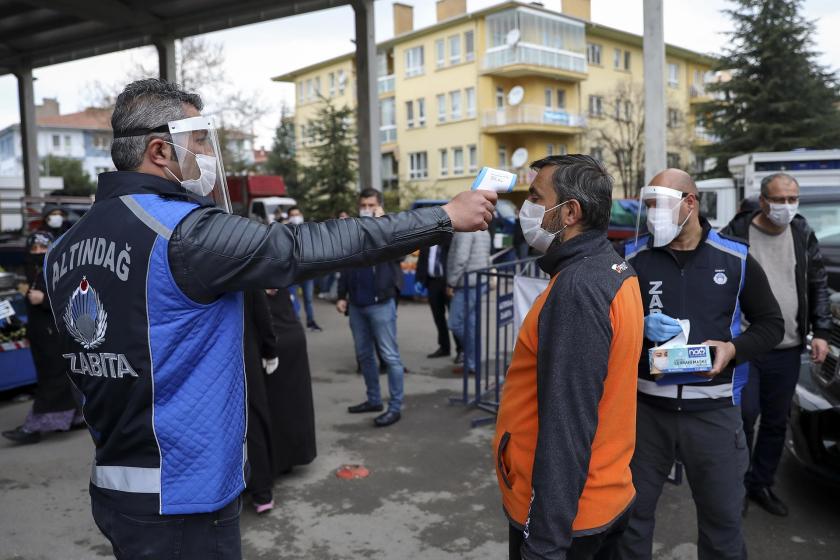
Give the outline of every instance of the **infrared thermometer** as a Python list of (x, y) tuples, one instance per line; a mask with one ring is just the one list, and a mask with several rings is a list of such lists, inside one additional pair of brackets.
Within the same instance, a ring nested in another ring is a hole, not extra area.
[(494, 191), (498, 193), (507, 193), (512, 192), (517, 181), (517, 175), (509, 172), (488, 167), (483, 167), (471, 186), (471, 190), (481, 190)]

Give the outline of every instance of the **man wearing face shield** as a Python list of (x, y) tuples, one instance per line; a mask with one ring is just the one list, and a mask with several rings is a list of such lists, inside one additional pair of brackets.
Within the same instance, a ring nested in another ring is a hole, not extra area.
[[(693, 180), (684, 170), (668, 169), (655, 176), (640, 194), (640, 212), (646, 208), (648, 235), (640, 235), (626, 245), (626, 257), (638, 273), (644, 310), (644, 344), (638, 366), (638, 405), (636, 446), (631, 466), (637, 497), (629, 524), (620, 542), (620, 559), (651, 559), (656, 504), (675, 459), (683, 463), (696, 505), (699, 531), (698, 556), (700, 560), (744, 559), (747, 554), (740, 522), (744, 491), (743, 478), (749, 459), (741, 421), (740, 396), (747, 379), (749, 361), (773, 348), (781, 340), (784, 328), (781, 312), (759, 263), (748, 253), (748, 245), (715, 232), (699, 211), (698, 192)], [(715, 348), (712, 369), (702, 374), (669, 374), (656, 381), (649, 369), (648, 350), (682, 333), (678, 319), (690, 320), (688, 344), (707, 344)], [(740, 324), (742, 312), (751, 325), (743, 332)]]
[(521, 327), (506, 378), (498, 415), (494, 445), (498, 481), (510, 527), (509, 558), (586, 560), (610, 557), (627, 522), (635, 496), (629, 466), (632, 457), (636, 411), (636, 367), (642, 342), (642, 307), (635, 271), (616, 253), (606, 236), (611, 206), (612, 179), (600, 163), (585, 155), (551, 156), (531, 164), (537, 174), (519, 216), (526, 241), (544, 255), (537, 263), (552, 278), (547, 289), (536, 299)]
[[(790, 406), (799, 375), (801, 354), (809, 332), (813, 331), (811, 358), (816, 364), (824, 361), (828, 351), (828, 340), (832, 323), (829, 302), (827, 275), (817, 239), (805, 218), (797, 214), (799, 185), (792, 176), (782, 173), (766, 176), (761, 183), (760, 210), (738, 213), (723, 231), (750, 242), (751, 253), (763, 267), (784, 316), (785, 332), (783, 340), (772, 350), (751, 361), (749, 381), (743, 392), (742, 412), (748, 445), (752, 448), (751, 465), (746, 477), (747, 496), (773, 515), (787, 516), (787, 507), (772, 491), (775, 473), (783, 450)], [(757, 437), (754, 432), (760, 414), (760, 419)]]
[(285, 286), (337, 269), (372, 265), (448, 239), (453, 231), (487, 229), (496, 197), (494, 193), (461, 193), (447, 205), (386, 216), (291, 225), (266, 225), (227, 213), (229, 202), (217, 138), (211, 120), (201, 115), (202, 98), (161, 80), (151, 79), (130, 83), (117, 98), (112, 118), (114, 137), (111, 152), (117, 172), (100, 174), (95, 202), (85, 216), (48, 251), (44, 278), (61, 340), (64, 365), (83, 396), (83, 413), (96, 447), (90, 489), (94, 521), (112, 544), (117, 559), (169, 557), (239, 559), (239, 496), (246, 484), (245, 437), (246, 413), (243, 356), (243, 290)]

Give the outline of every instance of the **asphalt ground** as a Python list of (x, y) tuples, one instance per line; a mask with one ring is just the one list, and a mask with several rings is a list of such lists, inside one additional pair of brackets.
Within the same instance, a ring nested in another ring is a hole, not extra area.
[[(371, 415), (348, 415), (345, 408), (364, 399), (362, 378), (356, 374), (352, 341), (346, 319), (325, 302), (316, 302), (316, 318), (325, 331), (308, 335), (316, 413), (319, 457), (309, 466), (298, 468), (275, 483), (275, 510), (258, 518), (247, 499), (242, 518), (243, 552), (245, 559), (505, 559), (507, 527), (501, 508), (491, 456), (492, 424), (471, 429), (470, 421), (485, 415), (480, 411), (449, 404), (449, 397), (460, 395), (461, 383), (446, 359), (426, 360), (425, 355), (434, 349), (433, 323), (426, 305), (406, 302), (399, 307), (399, 339), (404, 362), (411, 371), (405, 380), (406, 400), (402, 421), (386, 429), (373, 428)], [(110, 557), (110, 547), (92, 523), (87, 487), (93, 445), (84, 430), (50, 436), (37, 445), (18, 447), (4, 440), (0, 444), (0, 560), (93, 560)], [(753, 506), (744, 522), (751, 559), (782, 559), (837, 560), (840, 556), (840, 493), (815, 481), (785, 457), (779, 473), (778, 492), (790, 505), (791, 517), (778, 519)], [(687, 560), (696, 558), (696, 518), (688, 484), (667, 486), (658, 509), (654, 559), (661, 560)], [(22, 421), (31, 403), (0, 400), (0, 428), (14, 427)], [(364, 464), (371, 476), (360, 480), (339, 480), (334, 473), (342, 464)]]

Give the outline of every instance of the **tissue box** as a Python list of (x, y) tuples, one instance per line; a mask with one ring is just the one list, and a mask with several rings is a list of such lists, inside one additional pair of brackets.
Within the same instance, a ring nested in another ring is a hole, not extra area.
[(708, 345), (696, 344), (694, 345), (677, 345), (666, 348), (656, 347), (649, 349), (649, 362), (651, 375), (657, 379), (663, 375), (678, 373), (687, 373), (706, 372), (712, 369), (712, 351)]

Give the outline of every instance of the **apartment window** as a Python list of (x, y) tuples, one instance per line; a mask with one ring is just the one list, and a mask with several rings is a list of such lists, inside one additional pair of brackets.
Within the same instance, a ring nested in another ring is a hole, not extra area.
[(601, 64), (601, 54), (602, 48), (600, 44), (589, 43), (587, 46), (587, 63), (600, 66)]
[(423, 151), (424, 152), (414, 152), (409, 154), (409, 179), (422, 179), (428, 177), (428, 171), (427, 152)]
[(319, 96), (321, 93), (321, 82), (320, 77), (316, 77), (314, 83), (314, 87), (316, 96)]
[(71, 145), (71, 136), (69, 135), (65, 135), (64, 138), (64, 145), (66, 149), (70, 149)]
[(699, 70), (695, 69), (694, 71), (694, 75), (693, 84), (696, 85), (701, 85), (703, 81), (702, 74), (703, 73)]
[(615, 69), (620, 69), (621, 67), (622, 57), (622, 53), (621, 49), (614, 49), (614, 64), (613, 64)]
[(337, 72), (337, 76), (338, 88), (339, 94), (343, 94), (345, 90), (346, 80), (345, 74), (343, 69), (339, 69)]
[(504, 89), (501, 87), (496, 87), (496, 105), (497, 109), (503, 109), (505, 100)]
[(461, 91), (453, 91), (449, 93), (450, 97), (450, 105), (451, 117), (453, 120), (457, 120), (461, 118)]
[(556, 147), (557, 151), (556, 155), (567, 155), (568, 151), (567, 150), (567, 145), (565, 144), (558, 144)]
[(463, 148), (459, 147), (453, 149), (453, 175), (459, 175), (464, 173), (464, 152)]
[(464, 33), (464, 42), (465, 60), (468, 62), (473, 61), (475, 57), (474, 36), (474, 31), (468, 31)]
[(312, 79), (308, 79), (307, 81), (306, 79), (306, 97), (309, 101), (310, 100), (314, 97), (313, 83)]
[(438, 39), (435, 44), (436, 54), (436, 67), (441, 68), (445, 66), (445, 44), (444, 39)]
[(446, 121), (446, 100), (444, 94), (438, 94), (437, 97), (437, 112), (438, 122), (442, 123)]
[(675, 88), (679, 86), (679, 64), (669, 63), (668, 66), (668, 86)]
[(465, 90), (466, 98), (466, 109), (467, 117), (471, 118), (476, 116), (476, 99), (475, 88), (471, 87)]
[(549, 88), (545, 88), (545, 107), (548, 109), (552, 108), (553, 90)]
[(668, 128), (678, 128), (680, 121), (680, 113), (678, 109), (669, 108), (667, 112), (667, 124)]
[(625, 51), (624, 54), (624, 70), (629, 71), (631, 68), (631, 52), (629, 51)]
[(425, 126), (426, 122), (425, 107), (425, 98), (417, 99), (417, 127)]
[(593, 117), (601, 117), (603, 114), (603, 98), (600, 96), (590, 95), (588, 99), (589, 105), (589, 115)]
[(405, 55), (406, 61), (405, 76), (410, 77), (420, 75), (424, 73), (424, 51), (422, 46), (418, 46), (406, 50)]
[(631, 102), (628, 100), (617, 100), (615, 107), (615, 117), (617, 121), (624, 122), (630, 122), (631, 110)]
[(497, 164), (499, 169), (505, 169), (508, 167), (507, 158), (507, 151), (506, 146), (499, 146), (498, 151), (498, 160)]
[(298, 82), (297, 85), (297, 98), (299, 103), (303, 102), (304, 98), (304, 86), (303, 82)]
[(61, 142), (61, 140), (60, 135), (54, 135), (53, 134), (52, 139), (53, 148), (60, 148)]
[(448, 150), (444, 148), (439, 150), (440, 162), (440, 175), (444, 176), (448, 175)]
[(395, 100), (392, 96), (381, 100), (380, 105), (380, 120), (381, 118), (380, 127), (392, 127), (396, 125), (395, 114)]
[(473, 172), (477, 171), (477, 149), (476, 145), (468, 145), (468, 159), (469, 171)]
[(414, 128), (414, 118), (413, 101), (407, 101), (405, 105), (406, 105), (406, 124), (408, 128)]
[(681, 154), (673, 152), (668, 152), (666, 155), (667, 168), (681, 168), (680, 155)]
[(335, 95), (335, 73), (331, 71), (328, 75), (329, 92), (329, 96), (332, 97)]
[(590, 151), (590, 156), (594, 159), (598, 161), (603, 161), (603, 149), (600, 147), (595, 146), (597, 147), (593, 147)]
[(547, 152), (547, 156), (553, 156), (554, 154), (554, 145), (550, 143), (548, 144), (547, 145), (547, 149), (546, 154)]
[(556, 105), (557, 109), (565, 109), (566, 105), (566, 91), (562, 89), (558, 89), (556, 93), (557, 95), (556, 101)]
[(451, 64), (456, 64), (460, 63), (461, 59), (461, 45), (460, 41), (461, 39), (460, 35), (455, 35), (450, 37), (449, 38), (449, 51), (450, 55), (449, 59)]

